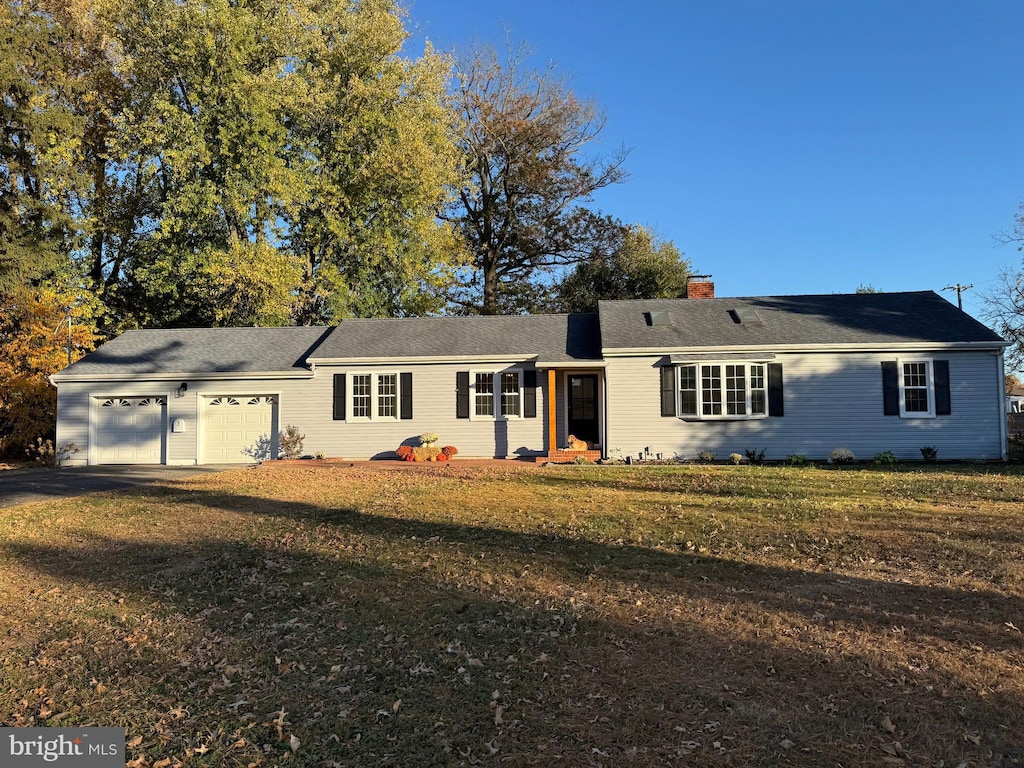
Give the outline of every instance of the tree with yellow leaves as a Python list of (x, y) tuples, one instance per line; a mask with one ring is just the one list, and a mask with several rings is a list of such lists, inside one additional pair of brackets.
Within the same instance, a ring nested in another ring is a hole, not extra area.
[(0, 456), (24, 460), (26, 446), (37, 438), (53, 438), (56, 419), (56, 391), (47, 380), (49, 376), (92, 349), (96, 344), (95, 319), (100, 304), (91, 294), (66, 276), (43, 285), (0, 294), (0, 385)]

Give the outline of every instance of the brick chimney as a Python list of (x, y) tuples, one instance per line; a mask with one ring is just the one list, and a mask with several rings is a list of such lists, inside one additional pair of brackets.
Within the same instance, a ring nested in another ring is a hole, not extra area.
[(688, 278), (687, 287), (687, 299), (710, 299), (715, 298), (715, 291), (714, 282), (710, 281), (711, 275), (693, 275)]

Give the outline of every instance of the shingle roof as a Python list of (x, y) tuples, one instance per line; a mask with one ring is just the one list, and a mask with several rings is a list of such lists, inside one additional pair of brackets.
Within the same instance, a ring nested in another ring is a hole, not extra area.
[[(996, 346), (1003, 341), (998, 335), (932, 291), (892, 293), (809, 295), (706, 299), (602, 301), (599, 306), (603, 350), (720, 347), (767, 347), (780, 345), (835, 344), (960, 343), (971, 342)], [(668, 312), (669, 325), (649, 325), (644, 312)], [(747, 309), (755, 310), (759, 322), (738, 322), (737, 313), (744, 314)]]
[[(931, 291), (906, 293), (846, 294), (706, 299), (602, 301), (598, 313), (520, 316), (486, 316), (343, 320), (335, 329), (319, 327), (136, 330), (125, 332), (55, 376), (55, 380), (113, 375), (152, 375), (305, 372), (309, 362), (365, 358), (488, 358), (518, 356), (544, 363), (599, 361), (603, 350), (657, 349), (680, 350), (713, 347), (770, 347), (784, 345), (896, 344), (903, 343), (972, 343), (993, 347), (1005, 344), (999, 336)], [(650, 313), (663, 313), (667, 324), (649, 324)]]
[(280, 328), (260, 327), (254, 328), (175, 329), (133, 330), (116, 337), (58, 374), (58, 379), (66, 376), (83, 377), (99, 375), (273, 372), (299, 372), (305, 369), (305, 357), (330, 329), (322, 327), (292, 327)]
[(386, 319), (344, 319), (309, 358), (313, 361), (359, 358), (476, 357), (484, 359), (497, 356), (521, 355), (525, 358), (537, 357), (539, 362), (568, 362), (600, 359), (600, 333), (597, 313), (581, 313), (565, 315), (481, 316)]

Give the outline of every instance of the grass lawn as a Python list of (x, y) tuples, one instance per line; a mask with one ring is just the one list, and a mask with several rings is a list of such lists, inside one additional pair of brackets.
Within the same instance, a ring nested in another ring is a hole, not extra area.
[(240, 470), (163, 486), (0, 510), (0, 721), (5, 725), (114, 725), (127, 727), (129, 766), (668, 766), (1013, 766), (1024, 764), (1024, 478), (1020, 468), (978, 466), (897, 468), (461, 466), (284, 467)]

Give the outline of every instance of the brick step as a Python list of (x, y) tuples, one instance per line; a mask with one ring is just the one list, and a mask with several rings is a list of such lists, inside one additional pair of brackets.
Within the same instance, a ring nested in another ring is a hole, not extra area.
[(591, 461), (596, 461), (601, 458), (601, 450), (560, 450), (549, 451), (547, 455), (536, 456), (536, 463), (573, 463), (578, 456), (583, 456)]

